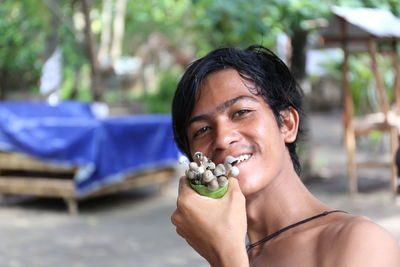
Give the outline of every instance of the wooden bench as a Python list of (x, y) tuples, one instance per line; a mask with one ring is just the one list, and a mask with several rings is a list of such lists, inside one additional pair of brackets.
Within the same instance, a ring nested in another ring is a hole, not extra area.
[(84, 199), (110, 194), (126, 190), (153, 185), (159, 185), (162, 191), (168, 183), (174, 176), (175, 168), (169, 167), (146, 171), (130, 176), (117, 183), (106, 185), (98, 189), (83, 197), (77, 197), (75, 190), (75, 183), (73, 177), (78, 168), (64, 168), (45, 163), (39, 160), (17, 153), (0, 151), (0, 193), (4, 194), (23, 195), (60, 198), (64, 199), (68, 207), (70, 214), (78, 214), (78, 201)]

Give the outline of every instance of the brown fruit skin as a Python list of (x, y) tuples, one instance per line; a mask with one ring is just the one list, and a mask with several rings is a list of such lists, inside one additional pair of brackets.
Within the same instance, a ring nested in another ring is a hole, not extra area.
[(211, 170), (206, 170), (203, 175), (203, 180), (207, 183), (211, 182), (211, 179), (212, 181), (215, 177)]
[(228, 178), (225, 176), (221, 176), (217, 178), (219, 186), (226, 186), (228, 183)]
[(217, 179), (213, 179), (213, 181), (212, 179), (208, 185), (208, 188), (210, 191), (214, 191), (218, 189), (219, 187), (219, 185)]

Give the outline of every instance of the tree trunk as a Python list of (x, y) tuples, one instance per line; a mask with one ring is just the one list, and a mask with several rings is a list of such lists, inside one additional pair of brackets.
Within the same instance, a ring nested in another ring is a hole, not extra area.
[(78, 98), (79, 84), (80, 80), (81, 82), (81, 68), (79, 67), (78, 69), (78, 67), (74, 69), (74, 74), (75, 74), (73, 82), (73, 85), (69, 96), (67, 97), (70, 99), (76, 99)]
[(91, 87), (94, 101), (101, 101), (103, 92), (100, 70), (96, 52), (96, 44), (94, 36), (91, 27), (90, 11), (91, 9), (91, 0), (82, 0), (83, 14), (84, 14), (85, 24), (84, 30), (85, 34), (85, 41), (87, 50), (87, 54), (90, 62), (91, 68)]
[(125, 20), (126, 6), (127, 3), (126, 0), (116, 0), (115, 11), (115, 13), (113, 25), (113, 37), (111, 45), (111, 57), (112, 65), (114, 65), (116, 61), (120, 58), (122, 50), (122, 48), (124, 33)]
[(8, 72), (7, 68), (1, 68), (0, 71), (0, 100), (6, 100), (7, 94), (7, 90), (8, 76)]
[(113, 4), (113, 0), (103, 0), (102, 15), (102, 28), (100, 45), (98, 59), (100, 63), (103, 68), (108, 68), (111, 64), (110, 47), (111, 49), (111, 39), (112, 33), (111, 28), (112, 16)]
[(308, 32), (301, 29), (294, 30), (292, 37), (291, 38), (291, 44), (292, 50), (290, 63), (290, 67), (293, 74), (296, 80), (300, 82), (306, 77), (306, 52), (307, 52), (306, 48), (307, 44)]
[[(310, 109), (309, 101), (311, 90), (311, 86), (309, 82), (306, 78), (306, 65), (307, 49), (308, 31), (300, 29), (295, 29), (291, 37), (291, 49), (292, 47), (290, 62), (290, 68), (292, 73), (296, 80), (302, 88), (304, 93), (303, 107), (306, 114), (308, 114)], [(305, 137), (299, 144), (299, 157), (302, 168), (302, 173), (301, 177), (303, 181), (307, 180), (313, 176), (312, 163), (312, 149), (309, 143), (309, 138)], [(308, 130), (309, 126), (309, 122), (306, 116), (303, 119), (303, 128)]]

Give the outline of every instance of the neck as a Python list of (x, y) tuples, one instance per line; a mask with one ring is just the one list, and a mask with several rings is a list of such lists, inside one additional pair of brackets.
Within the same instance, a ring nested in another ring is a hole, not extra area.
[(248, 227), (248, 236), (251, 243), (255, 242), (276, 231), (296, 222), (330, 209), (330, 208), (317, 199), (309, 192), (293, 169), (286, 173), (277, 177), (265, 188), (261, 191), (250, 196), (246, 197), (246, 203)]

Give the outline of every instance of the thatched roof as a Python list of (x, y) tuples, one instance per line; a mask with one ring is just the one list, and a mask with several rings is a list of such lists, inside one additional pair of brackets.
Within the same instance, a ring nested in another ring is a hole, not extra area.
[[(333, 15), (329, 20), (328, 27), (321, 32), (321, 36), (323, 41), (323, 47), (336, 47), (340, 46), (340, 41), (344, 38), (348, 40), (350, 51), (362, 47), (364, 41), (371, 37), (377, 38), (381, 42), (394, 39), (400, 39), (400, 19), (395, 16), (390, 12), (386, 10), (369, 8), (364, 8), (342, 7), (334, 6), (332, 9)], [(347, 32), (345, 36), (342, 33), (341, 21), (343, 20), (346, 22)]]

